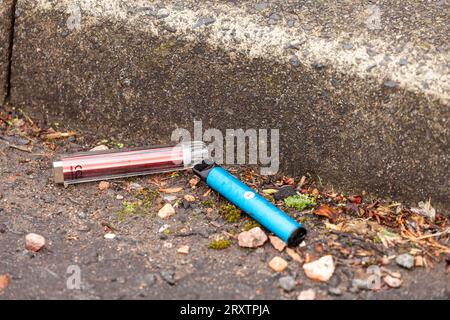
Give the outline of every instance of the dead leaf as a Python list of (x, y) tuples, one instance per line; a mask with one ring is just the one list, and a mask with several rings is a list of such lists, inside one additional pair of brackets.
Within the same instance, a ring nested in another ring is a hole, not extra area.
[(353, 196), (349, 196), (348, 199), (351, 203), (356, 204), (361, 204), (362, 202), (362, 197), (359, 195), (351, 195)]
[(160, 188), (159, 191), (165, 193), (176, 193), (181, 191), (184, 189), (181, 187), (176, 187), (172, 188)]
[(337, 210), (332, 208), (327, 205), (324, 204), (322, 205), (314, 211), (314, 214), (321, 216), (324, 216), (328, 218), (333, 221), (337, 219), (339, 216), (340, 212)]

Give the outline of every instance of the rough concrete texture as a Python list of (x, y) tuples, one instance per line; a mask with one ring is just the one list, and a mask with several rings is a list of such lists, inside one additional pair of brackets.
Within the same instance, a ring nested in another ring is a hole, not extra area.
[(449, 194), (449, 58), (448, 33), (449, 6), (445, 1), (423, 4), (412, 1), (345, 1), (330, 5), (327, 1), (272, 1), (268, 3), (245, 1), (237, 5), (230, 1), (197, 4), (191, 1), (175, 2), (100, 0), (62, 1), (18, 0), (12, 79), (12, 103), (52, 122), (102, 137), (111, 136), (138, 144), (169, 141), (171, 133), (177, 127), (192, 129), (193, 120), (202, 120), (204, 129), (211, 128), (279, 128), (281, 137), (280, 149), (282, 169), (301, 175), (308, 172), (342, 188), (358, 191), (365, 190), (381, 195), (416, 201), (431, 197), (434, 204), (448, 206)]
[(9, 58), (10, 56), (10, 43), (12, 23), (12, 14), (13, 0), (0, 0), (0, 107), (4, 103), (8, 89)]

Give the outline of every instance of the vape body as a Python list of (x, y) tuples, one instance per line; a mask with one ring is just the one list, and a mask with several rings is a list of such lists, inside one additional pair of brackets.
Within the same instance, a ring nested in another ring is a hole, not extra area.
[(306, 229), (300, 224), (246, 185), (223, 168), (215, 164), (209, 164), (205, 162), (194, 166), (193, 170), (198, 175), (214, 190), (248, 214), (254, 219), (267, 229), (271, 231), (290, 246), (296, 246), (303, 240), (306, 234)]

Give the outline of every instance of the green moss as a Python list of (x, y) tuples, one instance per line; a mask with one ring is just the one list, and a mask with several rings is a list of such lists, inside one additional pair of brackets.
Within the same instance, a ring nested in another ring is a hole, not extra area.
[(138, 214), (144, 217), (149, 211), (159, 194), (156, 190), (143, 189), (135, 193), (135, 197), (139, 199), (133, 202), (125, 201), (122, 204), (122, 209), (117, 212), (117, 218), (119, 222), (123, 221), (128, 217)]
[(231, 204), (224, 204), (226, 205), (222, 205), (220, 209), (220, 213), (224, 215), (228, 222), (233, 223), (237, 222), (241, 216), (241, 210), (239, 209), (235, 206)]
[(247, 231), (251, 229), (256, 227), (260, 227), (260, 224), (253, 220), (248, 222), (244, 225), (243, 230), (243, 231)]
[(171, 233), (170, 229), (165, 229), (162, 233), (167, 236)]
[(123, 221), (128, 217), (136, 214), (137, 209), (139, 206), (139, 201), (135, 202), (131, 202), (125, 201), (122, 204), (122, 208), (117, 214), (117, 218), (119, 222)]
[(206, 207), (213, 208), (214, 206), (214, 201), (209, 199), (207, 200), (202, 201), (202, 205)]
[(209, 248), (212, 249), (216, 250), (220, 250), (228, 248), (231, 244), (231, 241), (224, 239), (220, 239), (218, 240), (214, 240), (209, 244)]
[(305, 210), (305, 209), (313, 207), (317, 204), (316, 203), (315, 199), (306, 195), (302, 194), (297, 194), (299, 195), (294, 195), (286, 198), (284, 201), (287, 207), (293, 208), (299, 211)]

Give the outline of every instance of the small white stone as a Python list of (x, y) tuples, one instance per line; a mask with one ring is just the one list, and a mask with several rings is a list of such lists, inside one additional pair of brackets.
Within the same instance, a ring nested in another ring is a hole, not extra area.
[(273, 269), (273, 270), (277, 272), (281, 272), (285, 270), (287, 268), (288, 264), (283, 258), (276, 256), (278, 257), (274, 257), (269, 263), (269, 267)]
[(89, 150), (90, 152), (101, 151), (105, 151), (110, 149), (107, 146), (103, 145), (99, 145)]
[(25, 238), (26, 244), (26, 249), (31, 251), (36, 252), (40, 250), (45, 246), (46, 242), (44, 237), (40, 235), (33, 233), (28, 233)]
[(309, 263), (304, 263), (303, 267), (305, 274), (311, 279), (324, 282), (328, 281), (334, 273), (335, 267), (332, 256), (328, 255), (322, 257), (319, 259)]
[(169, 203), (167, 203), (159, 210), (158, 215), (160, 218), (164, 219), (168, 218), (173, 215), (175, 214), (175, 210), (171, 204)]
[(238, 240), (239, 246), (243, 247), (254, 248), (261, 246), (268, 240), (267, 236), (261, 228), (258, 227), (254, 227), (256, 228), (253, 228), (248, 231), (241, 232), (238, 236)]
[(315, 300), (316, 296), (314, 289), (309, 289), (301, 291), (297, 299), (300, 300)]
[(190, 250), (190, 247), (187, 245), (183, 245), (177, 249), (177, 252), (181, 254), (188, 254)]
[(106, 233), (104, 236), (105, 239), (111, 240), (115, 238), (117, 236), (113, 233)]

